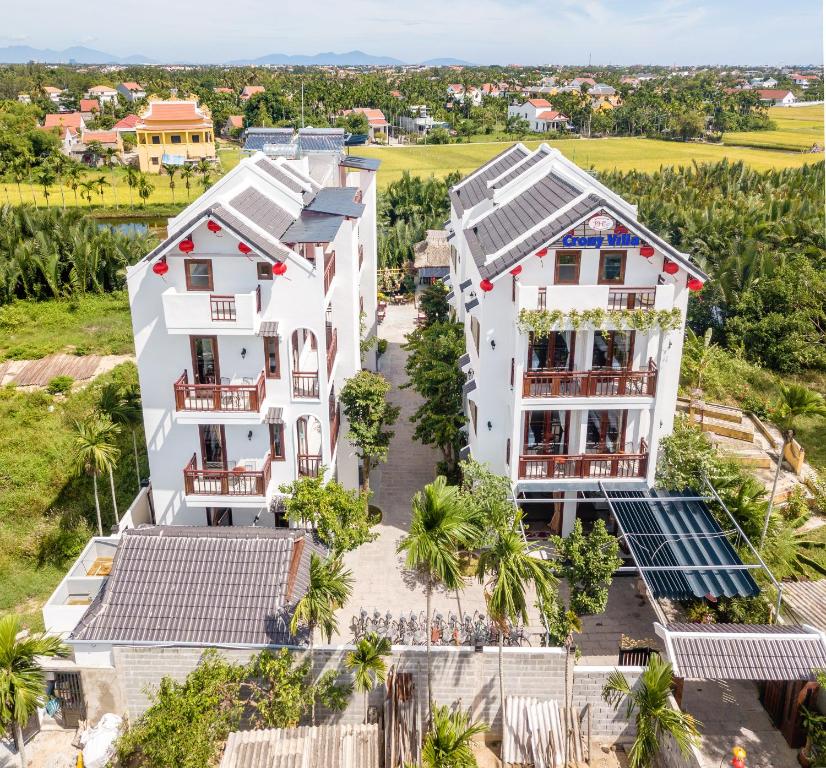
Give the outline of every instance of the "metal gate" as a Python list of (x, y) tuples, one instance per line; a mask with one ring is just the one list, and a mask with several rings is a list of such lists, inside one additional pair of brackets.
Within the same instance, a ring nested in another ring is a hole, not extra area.
[(65, 728), (77, 728), (81, 720), (86, 720), (86, 711), (80, 676), (79, 672), (55, 672), (54, 689), (53, 693), (60, 703), (60, 718)]

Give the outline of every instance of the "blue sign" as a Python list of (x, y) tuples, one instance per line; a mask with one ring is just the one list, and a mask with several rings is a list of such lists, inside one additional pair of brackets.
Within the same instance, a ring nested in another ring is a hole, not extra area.
[(563, 236), (562, 241), (562, 247), (567, 248), (588, 248), (599, 249), (603, 247), (639, 247), (641, 243), (639, 236), (628, 233), (621, 234), (609, 234), (605, 236), (590, 236), (578, 237), (570, 235)]

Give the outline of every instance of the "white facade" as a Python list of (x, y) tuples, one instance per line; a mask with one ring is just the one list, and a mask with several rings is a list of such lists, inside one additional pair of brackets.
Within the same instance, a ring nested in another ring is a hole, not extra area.
[[(452, 188), (452, 228), (451, 301), (457, 317), (465, 326), (467, 351), (464, 362), (469, 455), (511, 479), (517, 498), (546, 499), (544, 524), (555, 533), (569, 533), (584, 493), (598, 490), (600, 482), (640, 487), (653, 484), (659, 441), (673, 429), (689, 278), (705, 278), (688, 260), (636, 222), (636, 209), (547, 145), (533, 152), (517, 144)], [(546, 340), (519, 327), (520, 311), (543, 309), (564, 312), (602, 309), (606, 313), (595, 328), (589, 321), (574, 326), (565, 315)], [(620, 333), (609, 311), (631, 308), (643, 313), (677, 309), (681, 317), (678, 328), (664, 332), (656, 325), (645, 331), (624, 328)], [(667, 261), (679, 266), (674, 275), (663, 272)]]
[(85, 98), (97, 98), (102, 106), (111, 103), (117, 103), (118, 93), (116, 89), (106, 86), (93, 86), (85, 93)]
[[(324, 467), (348, 488), (358, 485), (358, 463), (338, 414), (336, 391), (362, 367), (360, 315), (364, 317), (365, 334), (375, 333), (376, 285), (375, 172), (347, 167), (337, 153), (319, 153), (296, 160), (268, 159), (261, 152), (247, 158), (168, 224), (171, 237), (127, 273), (141, 389), (156, 523), (202, 525), (219, 520), (237, 525), (273, 524), (271, 505), (280, 485)], [(342, 203), (350, 215), (332, 216), (328, 211)], [(182, 253), (180, 242), (191, 237), (195, 249)], [(152, 268), (163, 261), (168, 269), (161, 277)], [(331, 187), (346, 187), (330, 198)]]
[(568, 130), (568, 118), (564, 115), (553, 109), (552, 105), (545, 99), (530, 99), (521, 104), (509, 105), (508, 110), (508, 118), (517, 117), (528, 121), (530, 129), (535, 132), (545, 132), (551, 130)]

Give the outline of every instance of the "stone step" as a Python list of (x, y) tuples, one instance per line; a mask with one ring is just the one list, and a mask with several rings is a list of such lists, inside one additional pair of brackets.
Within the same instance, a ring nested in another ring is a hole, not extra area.
[(695, 415), (695, 422), (699, 424), (703, 431), (753, 444), (755, 438), (753, 426), (750, 421), (744, 421), (738, 424), (728, 421), (706, 416), (701, 419), (698, 415)]
[(740, 466), (763, 469), (770, 469), (774, 467), (774, 463), (766, 453), (759, 449), (753, 451), (747, 450), (733, 450), (721, 447), (721, 452), (726, 458), (730, 459)]
[[(704, 403), (701, 411), (705, 417), (739, 424), (745, 420), (744, 414), (740, 409), (712, 403)], [(687, 412), (689, 409), (689, 401), (686, 399), (680, 399), (677, 406), (678, 410)], [(695, 414), (699, 413), (699, 410), (695, 410)]]

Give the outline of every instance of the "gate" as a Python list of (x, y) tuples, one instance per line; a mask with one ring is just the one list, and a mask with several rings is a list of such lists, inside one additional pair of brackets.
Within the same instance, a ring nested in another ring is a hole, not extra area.
[(804, 746), (806, 739), (801, 707), (812, 708), (819, 689), (818, 684), (813, 682), (795, 681), (767, 681), (760, 686), (760, 700), (775, 725), (783, 735), (790, 747), (795, 748)]
[(86, 720), (86, 709), (81, 685), (80, 672), (55, 672), (54, 695), (60, 703), (60, 717), (64, 728), (77, 728), (81, 720)]

